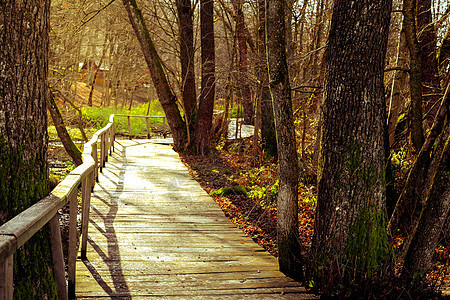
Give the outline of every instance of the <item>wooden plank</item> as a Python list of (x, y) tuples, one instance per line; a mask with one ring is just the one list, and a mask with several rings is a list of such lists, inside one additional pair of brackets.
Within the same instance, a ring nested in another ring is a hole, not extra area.
[(10, 256), (0, 263), (0, 299), (13, 299), (13, 255), (10, 255)]
[(91, 180), (90, 176), (87, 176), (84, 181), (83, 183), (82, 190), (82, 225), (81, 248), (81, 256), (82, 258), (86, 258), (87, 241), (88, 233), (90, 210), (91, 188)]
[(277, 260), (231, 224), (217, 205), (190, 176), (178, 157), (169, 146), (148, 144), (144, 141), (122, 141), (116, 143), (117, 147), (105, 168), (91, 198), (90, 228), (87, 242), (86, 259), (77, 262), (77, 277), (76, 294), (78, 299), (120, 298), (133, 299), (152, 297), (156, 299), (167, 298), (222, 298), (301, 299), (309, 296), (299, 284), (278, 271)]
[(70, 299), (75, 298), (75, 289), (76, 267), (76, 261), (78, 249), (77, 244), (77, 193), (73, 192), (69, 197), (70, 208), (69, 215), (69, 236), (68, 259), (68, 295)]
[(68, 299), (67, 287), (65, 275), (64, 259), (63, 255), (61, 237), (61, 230), (59, 222), (59, 214), (56, 214), (49, 222), (50, 231), (51, 239), (52, 259), (54, 270), (56, 285), (57, 289), (58, 299)]

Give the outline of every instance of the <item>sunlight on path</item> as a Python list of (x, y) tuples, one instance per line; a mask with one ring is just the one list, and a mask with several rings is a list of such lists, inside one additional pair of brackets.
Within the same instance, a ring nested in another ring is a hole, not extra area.
[(78, 299), (141, 299), (153, 297), (157, 299), (165, 298), (184, 299), (188, 298), (239, 299), (247, 298), (258, 299), (313, 299), (298, 283), (284, 276), (278, 271), (277, 260), (231, 224), (217, 205), (190, 175), (171, 146), (151, 143), (147, 140), (121, 140), (116, 142), (116, 150), (104, 169), (95, 188), (92, 198), (87, 260), (77, 262), (76, 294)]

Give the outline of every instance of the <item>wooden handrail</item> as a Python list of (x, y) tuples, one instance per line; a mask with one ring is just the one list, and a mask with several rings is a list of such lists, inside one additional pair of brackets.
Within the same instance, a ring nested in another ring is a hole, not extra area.
[(162, 118), (163, 120), (163, 133), (164, 139), (166, 136), (165, 128), (166, 126), (166, 116), (155, 116), (135, 115), (126, 115), (118, 114), (113, 116), (118, 117), (127, 117), (128, 121), (128, 133), (129, 139), (132, 139), (131, 130), (131, 118), (144, 118), (146, 119), (146, 123), (147, 137), (150, 138), (150, 128), (149, 124), (148, 119), (153, 118)]
[[(111, 115), (108, 124), (94, 134), (90, 141), (85, 144), (83, 154), (83, 164), (71, 171), (63, 181), (58, 184), (50, 194), (13, 218), (0, 227), (0, 299), (13, 299), (13, 256), (16, 251), (46, 224), (50, 222), (50, 230), (52, 238), (52, 255), (57, 285), (59, 299), (75, 298), (75, 265), (78, 251), (77, 244), (77, 201), (78, 189), (81, 184), (82, 204), (82, 223), (81, 254), (82, 258), (86, 258), (87, 235), (89, 219), (89, 211), (91, 190), (98, 178), (98, 168), (104, 166), (109, 152), (111, 153), (115, 138), (114, 121), (114, 115)], [(64, 267), (64, 261), (62, 257), (62, 246), (60, 234), (58, 210), (70, 202), (69, 235), (68, 277), (68, 286), (66, 286)], [(100, 141), (100, 158), (98, 155), (97, 146)]]
[[(110, 115), (109, 122), (106, 126), (96, 132), (84, 146), (84, 150), (82, 155), (83, 163), (68, 174), (64, 180), (60, 182), (50, 194), (13, 218), (0, 227), (0, 299), (13, 299), (13, 254), (48, 222), (50, 226), (52, 256), (59, 299), (75, 298), (75, 278), (76, 260), (78, 251), (77, 242), (77, 196), (81, 185), (82, 207), (81, 258), (86, 258), (87, 238), (89, 220), (90, 202), (91, 192), (98, 177), (98, 172), (102, 170), (108, 157), (114, 150), (115, 132), (114, 123), (114, 117), (127, 117), (130, 121), (130, 117), (146, 118), (147, 126), (147, 135), (149, 136), (148, 118), (162, 118), (165, 126), (165, 116), (144, 116)], [(58, 210), (68, 203), (70, 204), (69, 225), (68, 283), (66, 283), (60, 231)], [(131, 125), (129, 125), (129, 134), (131, 140)], [(100, 143), (100, 151), (97, 150)]]

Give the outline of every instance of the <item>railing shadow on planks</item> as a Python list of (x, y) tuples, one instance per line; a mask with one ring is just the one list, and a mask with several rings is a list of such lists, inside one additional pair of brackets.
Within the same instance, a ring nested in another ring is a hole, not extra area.
[[(58, 299), (75, 298), (76, 261), (78, 252), (77, 233), (77, 197), (80, 186), (82, 201), (81, 242), (81, 259), (86, 258), (87, 238), (89, 219), (90, 200), (91, 192), (98, 177), (98, 173), (105, 165), (108, 155), (114, 151), (115, 132), (114, 117), (127, 117), (129, 134), (131, 140), (131, 124), (130, 119), (134, 117), (146, 119), (147, 129), (147, 136), (149, 136), (149, 118), (163, 118), (163, 123), (165, 127), (165, 117), (145, 116), (111, 115), (108, 124), (94, 134), (90, 141), (84, 145), (83, 164), (79, 166), (68, 174), (66, 178), (56, 186), (50, 194), (12, 219), (0, 226), (0, 299), (13, 299), (13, 256), (18, 248), (22, 246), (38, 231), (49, 222), (53, 264), (58, 295)], [(58, 210), (68, 203), (70, 204), (68, 267), (68, 279), (67, 284), (65, 273)]]

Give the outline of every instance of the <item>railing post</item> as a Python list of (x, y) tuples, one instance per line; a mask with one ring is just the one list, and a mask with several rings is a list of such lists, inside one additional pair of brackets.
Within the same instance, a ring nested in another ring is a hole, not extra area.
[(13, 255), (11, 255), (2, 263), (0, 263), (0, 298), (10, 300), (8, 299), (13, 299)]
[(93, 158), (95, 163), (94, 166), (94, 181), (95, 179), (98, 183), (98, 159), (97, 146), (97, 142), (96, 142), (92, 144), (92, 149), (91, 154)]
[(91, 172), (83, 179), (82, 186), (82, 225), (81, 254), (81, 258), (86, 260), (87, 240), (88, 233), (89, 217), (90, 207), (91, 189), (92, 181), (91, 176)]
[(64, 260), (62, 248), (61, 235), (61, 231), (59, 221), (59, 213), (56, 213), (54, 217), (49, 221), (49, 223), (51, 238), (52, 259), (54, 271), (57, 290), (58, 298), (63, 300), (68, 299), (67, 288), (65, 273), (64, 264)]
[[(114, 117), (112, 123), (111, 129), (112, 127), (112, 142), (111, 140), (112, 147), (112, 151), (115, 151), (114, 142), (115, 144), (115, 124)], [(112, 152), (110, 152), (110, 155), (112, 155)]]
[(104, 167), (104, 142), (105, 136), (103, 132), (100, 136), (100, 158), (99, 162), (100, 172), (102, 172), (102, 168)]
[(75, 299), (75, 288), (76, 266), (76, 261), (78, 249), (77, 244), (77, 196), (78, 190), (74, 189), (68, 198), (70, 203), (69, 222), (69, 236), (68, 259), (68, 295), (70, 299)]
[(148, 117), (145, 118), (146, 122), (147, 136), (148, 139), (150, 139), (150, 130), (149, 121)]
[(165, 131), (166, 123), (166, 119), (167, 118), (163, 117), (163, 137), (166, 138), (166, 129)]
[(128, 125), (129, 139), (132, 139), (131, 134), (131, 119), (129, 115), (127, 117), (128, 121)]
[(104, 161), (107, 162), (108, 160), (109, 149), (110, 141), (110, 129), (108, 129), (105, 133), (105, 151), (104, 155), (105, 155)]

